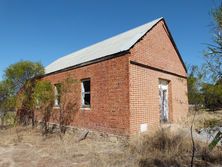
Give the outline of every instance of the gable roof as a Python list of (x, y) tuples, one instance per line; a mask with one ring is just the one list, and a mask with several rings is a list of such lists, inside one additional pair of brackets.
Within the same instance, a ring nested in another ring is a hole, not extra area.
[(164, 18), (159, 18), (143, 25), (130, 30), (105, 40), (97, 43), (70, 54), (66, 56), (60, 58), (55, 61), (47, 66), (45, 69), (45, 73), (48, 74), (52, 73), (84, 63), (90, 62), (97, 59), (103, 58), (107, 56), (112, 55), (123, 52), (128, 50), (154, 26), (161, 20)]

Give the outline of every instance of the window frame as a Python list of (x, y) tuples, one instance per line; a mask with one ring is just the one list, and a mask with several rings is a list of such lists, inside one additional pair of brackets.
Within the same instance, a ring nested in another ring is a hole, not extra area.
[[(90, 109), (91, 107), (91, 82), (90, 78), (85, 78), (87, 79), (82, 79), (81, 82), (81, 108), (84, 109)], [(89, 81), (89, 91), (86, 92), (84, 88), (84, 82), (87, 82), (85, 81)], [(85, 104), (85, 99), (84, 98), (86, 94), (89, 95), (89, 105)]]
[(55, 85), (54, 83), (54, 98), (55, 96), (54, 103), (54, 108), (60, 108), (61, 104), (61, 92), (59, 92), (58, 88), (59, 86), (61, 90), (61, 84), (60, 83), (56, 83)]

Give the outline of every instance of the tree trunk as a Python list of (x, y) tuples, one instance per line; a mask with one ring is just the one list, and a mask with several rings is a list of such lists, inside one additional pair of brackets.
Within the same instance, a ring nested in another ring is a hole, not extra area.
[(34, 111), (30, 111), (32, 112), (32, 118), (31, 116), (32, 122), (32, 128), (34, 128), (35, 124), (35, 118)]
[(4, 114), (1, 118), (1, 125), (4, 126)]

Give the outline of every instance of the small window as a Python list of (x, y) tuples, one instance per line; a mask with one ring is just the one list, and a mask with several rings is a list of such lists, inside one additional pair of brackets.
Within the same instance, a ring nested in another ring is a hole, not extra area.
[(90, 108), (90, 80), (88, 79), (86, 80), (82, 80), (81, 86), (82, 92), (82, 107), (85, 108)]
[(40, 109), (40, 104), (39, 99), (36, 99), (35, 103), (36, 102), (35, 108), (36, 106), (36, 109)]
[(55, 96), (54, 105), (55, 107), (59, 107), (60, 105), (61, 100), (60, 102), (61, 98), (61, 84), (55, 84), (54, 87), (54, 92)]

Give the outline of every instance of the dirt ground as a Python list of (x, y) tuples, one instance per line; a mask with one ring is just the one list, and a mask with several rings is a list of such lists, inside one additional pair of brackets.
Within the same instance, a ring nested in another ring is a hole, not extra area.
[[(144, 166), (139, 162), (149, 162), (149, 166), (161, 166), (157, 164), (161, 161), (166, 166), (176, 166), (176, 162), (182, 166), (189, 166), (191, 154), (190, 126), (193, 118), (193, 114), (191, 114), (179, 125), (173, 125), (169, 131), (176, 132), (166, 136), (162, 134), (163, 130), (158, 131), (157, 134), (150, 134), (151, 137), (147, 136), (135, 136), (135, 141), (133, 140), (127, 142), (123, 140), (118, 140), (115, 137), (111, 138), (98, 133), (99, 134), (89, 134), (86, 139), (79, 142), (78, 140), (81, 134), (74, 131), (68, 131), (61, 139), (59, 133), (50, 134), (46, 137), (42, 136), (40, 129), (36, 128), (26, 127), (0, 128), (0, 167), (81, 167), (127, 167)], [(215, 148), (211, 153), (204, 148), (207, 143), (201, 144), (196, 140), (196, 144), (200, 145), (196, 151), (195, 161), (199, 164), (205, 163), (205, 166), (221, 166), (222, 160), (221, 147)], [(222, 127), (222, 111), (214, 112), (199, 111), (196, 115), (194, 126), (195, 132), (205, 128), (214, 127)], [(180, 156), (175, 156), (175, 149), (180, 152)], [(175, 142), (175, 138), (178, 142), (176, 146)], [(185, 135), (181, 133), (185, 131)]]
[(64, 167), (71, 167), (112, 166), (127, 166), (127, 160), (125, 150), (124, 152), (126, 146), (123, 142), (98, 140), (87, 137), (86, 139), (79, 142), (77, 141), (79, 136), (69, 133), (65, 134), (61, 140), (58, 134), (51, 134), (47, 137), (43, 137), (38, 129), (17, 127), (4, 130), (0, 130), (0, 167)]

